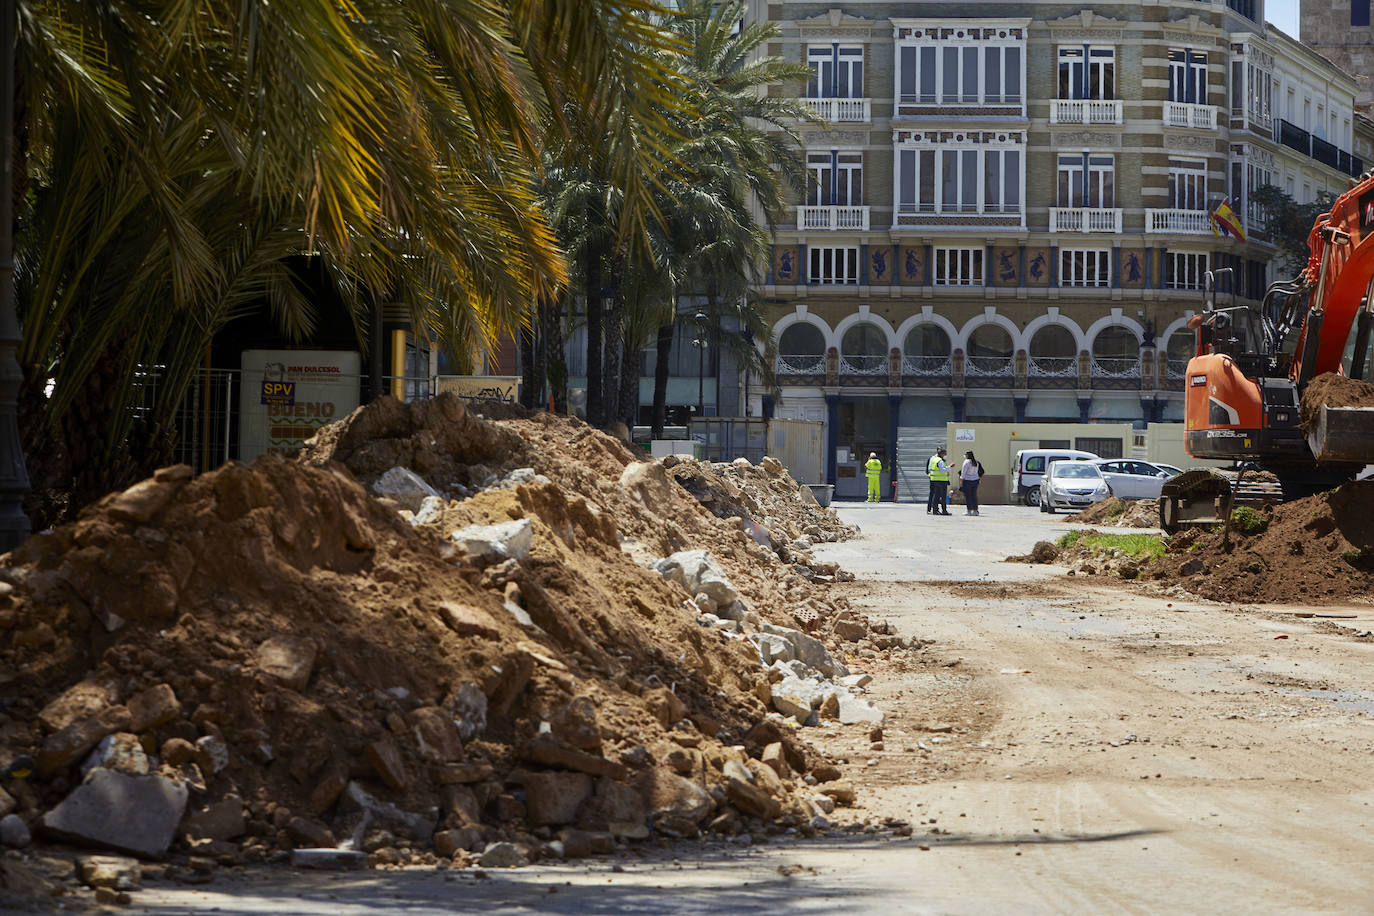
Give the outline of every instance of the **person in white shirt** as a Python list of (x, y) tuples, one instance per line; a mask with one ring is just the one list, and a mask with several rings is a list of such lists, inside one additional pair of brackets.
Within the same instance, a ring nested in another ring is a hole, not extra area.
[(960, 470), (960, 487), (965, 497), (966, 515), (979, 516), (977, 494), (978, 487), (983, 471), (983, 466), (977, 460), (972, 451), (965, 451), (965, 459)]

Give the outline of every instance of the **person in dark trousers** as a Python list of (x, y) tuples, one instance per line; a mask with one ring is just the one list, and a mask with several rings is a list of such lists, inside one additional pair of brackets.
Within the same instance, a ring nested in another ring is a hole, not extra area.
[(983, 474), (983, 467), (977, 460), (972, 451), (965, 451), (965, 458), (959, 473), (961, 489), (965, 497), (966, 515), (979, 516), (977, 493), (980, 479)]
[(950, 515), (947, 509), (949, 476), (950, 470), (945, 460), (946, 449), (940, 446), (928, 461), (928, 474), (930, 485), (927, 510), (928, 514), (937, 515)]

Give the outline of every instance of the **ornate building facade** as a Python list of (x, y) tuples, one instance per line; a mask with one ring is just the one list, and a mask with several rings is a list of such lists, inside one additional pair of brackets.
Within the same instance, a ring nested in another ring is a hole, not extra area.
[[(1242, 301), (1257, 301), (1274, 275), (1266, 215), (1249, 197), (1261, 185), (1276, 185), (1300, 200), (1343, 188), (1364, 166), (1352, 153), (1354, 80), (1263, 20), (1262, 0), (1113, 4), (1090, 8), (1054, 2), (811, 2), (751, 0), (749, 15), (779, 25), (774, 52), (810, 66), (809, 84), (774, 89), (803, 96), (823, 122), (800, 125), (808, 179), (791, 224), (776, 227), (771, 268), (759, 291), (769, 307), (781, 397), (773, 405), (758, 396), (752, 411), (826, 422), (832, 481), (846, 456), (894, 455), (899, 428), (936, 428), (950, 421), (1166, 421), (1182, 419), (1182, 376), (1192, 338), (1185, 323), (1200, 306), (1209, 270)], [(1210, 214), (1227, 197), (1243, 223), (1246, 242), (1215, 234)]]

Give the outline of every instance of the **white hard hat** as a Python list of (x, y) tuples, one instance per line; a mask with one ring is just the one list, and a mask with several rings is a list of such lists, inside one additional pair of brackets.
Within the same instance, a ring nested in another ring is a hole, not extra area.
[(870, 458), (876, 458), (876, 452), (870, 452)]

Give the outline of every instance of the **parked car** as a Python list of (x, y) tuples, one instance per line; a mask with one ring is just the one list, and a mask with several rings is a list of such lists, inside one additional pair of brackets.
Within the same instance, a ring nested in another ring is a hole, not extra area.
[(1013, 471), (1016, 488), (1015, 493), (1027, 507), (1040, 505), (1041, 484), (1047, 464), (1056, 460), (1067, 460), (1084, 461), (1098, 459), (1098, 455), (1085, 451), (1070, 449), (1029, 449), (1016, 452)]
[(1101, 459), (1091, 463), (1098, 466), (1113, 495), (1125, 499), (1150, 499), (1159, 497), (1163, 483), (1171, 476), (1157, 465), (1135, 459)]
[(1169, 464), (1165, 464), (1157, 462), (1153, 462), (1154, 466), (1167, 473), (1171, 478), (1177, 476), (1183, 472), (1181, 468)]
[(1110, 497), (1112, 492), (1097, 462), (1071, 459), (1051, 461), (1042, 484), (1039, 502), (1040, 510), (1053, 515), (1057, 509), (1081, 509)]

